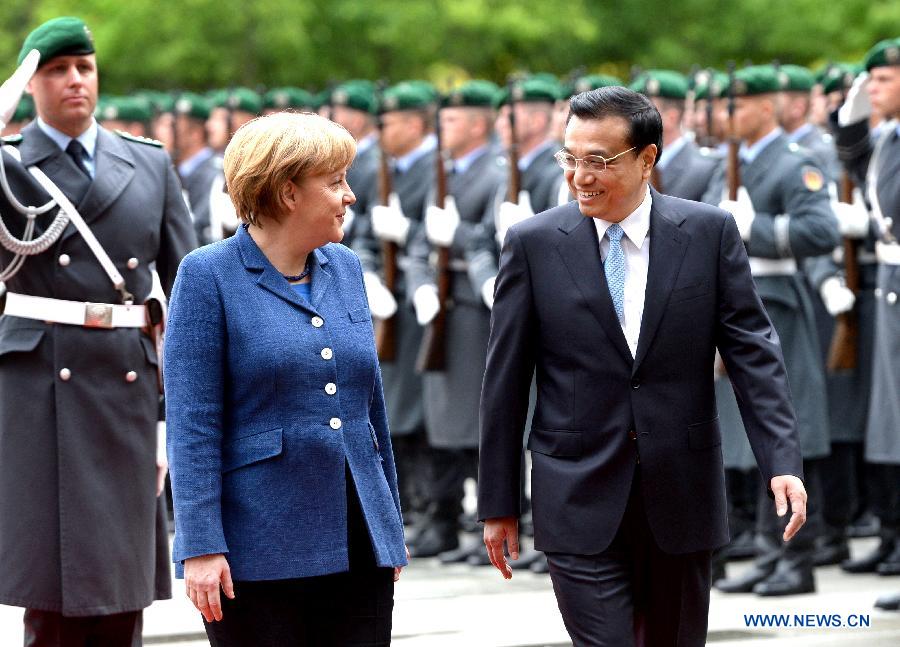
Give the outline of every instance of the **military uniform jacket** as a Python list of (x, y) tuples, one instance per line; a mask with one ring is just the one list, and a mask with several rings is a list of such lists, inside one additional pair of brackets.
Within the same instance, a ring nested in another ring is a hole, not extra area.
[[(356, 202), (351, 208), (356, 216), (364, 216), (370, 208), (370, 199), (377, 194), (379, 166), (380, 162), (380, 150), (377, 145), (372, 145), (357, 155), (347, 172), (347, 181), (356, 198)], [(358, 229), (358, 221), (355, 217), (350, 229), (345, 226), (343, 244), (352, 247), (354, 237)]]
[[(155, 599), (171, 597), (163, 498), (156, 498), (156, 425), (159, 407), (156, 351), (150, 339), (138, 328), (95, 329), (3, 316), (0, 322), (0, 603), (59, 612), (69, 616), (102, 615), (143, 609)], [(167, 154), (159, 147), (121, 137), (100, 127), (96, 151), (96, 178), (91, 182), (57, 146), (34, 125), (25, 128), (19, 148), (24, 166), (36, 165), (55, 181), (76, 206), (125, 279), (127, 288), (141, 304), (151, 291), (150, 263), (154, 263), (167, 293), (181, 259), (196, 243), (179, 181)], [(49, 251), (29, 258), (7, 286), (10, 292), (86, 302), (119, 303), (118, 293), (72, 224)], [(5, 164), (18, 199), (26, 204), (44, 204), (48, 199), (5, 152)], [(24, 220), (3, 198), (0, 203), (3, 221), (20, 238)], [(55, 210), (38, 218), (38, 234), (52, 221)], [(3, 249), (2, 262), (7, 266), (12, 257)]]
[(700, 201), (708, 187), (711, 179), (721, 161), (717, 155), (700, 150), (693, 141), (686, 141), (684, 145), (660, 173), (662, 185), (662, 191), (666, 194), (685, 199)]
[(213, 241), (210, 229), (210, 194), (212, 185), (217, 176), (222, 172), (222, 159), (213, 153), (188, 175), (180, 178), (187, 195), (193, 217), (195, 230), (198, 242), (205, 245)]
[(802, 136), (795, 140), (798, 145), (808, 150), (815, 160), (820, 169), (825, 172), (828, 179), (833, 182), (838, 182), (841, 172), (841, 165), (837, 155), (834, 140), (831, 134), (823, 132), (810, 124), (810, 126)]
[[(424, 423), (422, 404), (422, 380), (415, 370), (415, 363), (422, 336), (422, 329), (417, 323), (411, 302), (412, 292), (407, 289), (409, 261), (406, 246), (401, 246), (398, 256), (398, 283), (395, 295), (399, 308), (396, 314), (397, 354), (394, 362), (382, 362), (384, 389), (392, 435), (402, 435), (421, 429)], [(423, 224), (427, 198), (434, 181), (436, 152), (432, 151), (422, 155), (404, 172), (392, 171), (392, 189), (399, 197), (403, 214), (412, 221), (407, 237), (407, 246), (417, 237)], [(377, 181), (369, 193), (368, 213), (357, 221), (358, 230), (352, 246), (360, 258), (364, 271), (379, 271), (382, 265), (381, 242), (371, 229), (371, 209), (380, 203)]]
[[(799, 265), (805, 258), (830, 253), (839, 241), (837, 223), (829, 205), (829, 196), (822, 180), (818, 185), (812, 180), (823, 177), (813, 159), (799, 147), (789, 145), (782, 134), (769, 143), (750, 164), (741, 164), (741, 179), (748, 192), (756, 212), (747, 246), (748, 256), (766, 259), (795, 258)], [(804, 459), (826, 456), (830, 450), (824, 369), (812, 306), (800, 272), (793, 275), (755, 276), (754, 281), (782, 344), (791, 392), (796, 410), (801, 447)], [(703, 200), (714, 205), (721, 201), (726, 185), (726, 161), (722, 161)], [(739, 419), (722, 419), (728, 439), (741, 438), (741, 424)], [(725, 453), (730, 452), (726, 440)]]
[[(896, 396), (900, 390), (900, 285), (900, 266), (881, 263), (878, 268), (877, 286), (875, 290), (875, 324), (873, 360), (872, 388), (866, 434), (866, 460), (870, 462), (896, 465), (900, 464), (900, 399)], [(879, 167), (875, 170), (877, 199), (883, 216), (892, 219), (892, 235), (900, 239), (900, 139), (895, 126), (880, 135), (885, 138), (877, 162)], [(838, 129), (836, 136), (839, 156), (860, 186), (864, 186), (873, 150), (873, 144), (866, 122)]]
[[(444, 371), (428, 372), (423, 376), (425, 421), (430, 444), (437, 447), (456, 448), (476, 448), (478, 441), (478, 407), (490, 326), (490, 313), (481, 296), (481, 288), (485, 281), (496, 274), (495, 244), (493, 222), (493, 198), (506, 176), (506, 169), (488, 149), (462, 173), (448, 175), (448, 194), (454, 197), (461, 218), (451, 248), (452, 282), (446, 329), (446, 367)], [(429, 262), (433, 248), (428, 240), (423, 227), (410, 249), (414, 269), (410, 273), (410, 282), (413, 290), (422, 285), (435, 283), (436, 278)], [(482, 258), (482, 250), (492, 250), (489, 260)]]

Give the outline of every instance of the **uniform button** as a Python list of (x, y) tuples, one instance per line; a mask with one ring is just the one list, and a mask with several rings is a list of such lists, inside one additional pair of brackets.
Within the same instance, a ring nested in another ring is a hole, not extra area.
[(333, 352), (331, 348), (327, 348), (322, 349), (321, 353), (321, 357), (326, 360), (330, 360), (333, 356)]
[(641, 384), (640, 380), (634, 378), (631, 382), (631, 387), (636, 390), (639, 389), (639, 388)]
[(336, 430), (340, 429), (342, 425), (342, 421), (338, 418), (337, 419), (336, 417), (331, 419), (329, 424), (332, 429)]
[(337, 389), (336, 385), (333, 383), (328, 383), (325, 387), (325, 392), (329, 395), (333, 395), (336, 393)]
[(898, 296), (896, 292), (891, 292), (886, 295), (886, 300), (888, 304), (893, 305), (897, 302)]
[(883, 291), (881, 288), (875, 288), (874, 292), (874, 296), (879, 299), (882, 297)]
[(629, 438), (632, 440), (636, 440), (637, 436), (636, 431), (632, 429), (633, 430), (629, 430)]
[(137, 258), (133, 257), (128, 259), (127, 264), (128, 269), (132, 269), (132, 270), (136, 269), (139, 265), (139, 261)]
[(136, 372), (137, 371), (128, 371), (125, 376), (125, 380), (130, 383), (136, 381), (138, 376)]
[(311, 322), (314, 327), (319, 328), (323, 326), (324, 325), (324, 321), (321, 317), (317, 316), (316, 316), (312, 318)]
[(59, 376), (62, 381), (68, 381), (71, 377), (71, 373), (70, 369), (66, 368), (62, 368), (59, 372)]
[(69, 265), (71, 261), (71, 257), (67, 254), (63, 254), (58, 257), (58, 262), (60, 266), (65, 267)]

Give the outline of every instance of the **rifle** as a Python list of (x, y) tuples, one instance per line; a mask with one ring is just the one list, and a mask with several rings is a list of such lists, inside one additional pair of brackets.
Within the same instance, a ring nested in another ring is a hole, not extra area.
[(729, 81), (727, 95), (728, 127), (728, 147), (727, 170), (728, 199), (733, 201), (737, 200), (739, 188), (741, 184), (739, 151), (740, 147), (740, 138), (736, 136), (735, 115), (735, 65), (732, 60), (728, 65)]
[[(396, 357), (396, 320), (393, 316), (379, 322), (376, 327), (375, 338), (377, 352), (380, 360), (385, 361), (393, 361)], [(384, 285), (392, 294), (396, 294), (398, 273), (398, 245), (391, 241), (382, 241), (382, 253)], [(379, 196), (381, 205), (388, 206), (393, 189), (391, 171), (387, 154), (382, 145), (381, 152), (379, 174)], [(379, 141), (383, 142), (384, 125), (381, 113), (377, 119), (377, 127), (379, 134)], [(377, 93), (378, 105), (382, 105), (382, 95), (383, 87), (379, 87)]]
[(508, 149), (509, 175), (507, 201), (518, 205), (519, 194), (521, 186), (521, 173), (519, 167), (519, 153), (516, 127), (515, 106), (516, 102), (515, 93), (516, 87), (515, 80), (511, 78), (507, 83), (507, 88), (509, 96), (509, 113), (508, 117), (510, 130), (510, 143)]
[[(847, 371), (854, 370), (857, 366), (859, 327), (858, 317), (855, 309), (849, 310), (836, 316), (836, 323), (829, 349), (827, 367), (830, 372)], [(860, 271), (857, 252), (857, 242), (850, 238), (843, 238), (843, 251), (846, 287), (852, 291), (854, 295), (858, 295), (860, 287)], [(841, 178), (839, 200), (845, 203), (852, 203), (853, 183), (847, 172), (843, 171)]]
[(713, 87), (714, 74), (712, 70), (707, 70), (707, 95), (705, 107), (706, 123), (706, 134), (705, 132), (706, 145), (713, 149), (717, 144), (715, 138), (713, 126), (714, 114), (714, 99), (712, 95)]
[[(443, 371), (446, 367), (446, 341), (447, 313), (452, 282), (450, 264), (451, 246), (437, 248), (437, 260), (436, 267), (438, 294), (440, 309), (424, 333), (415, 366), (418, 372), (433, 371)], [(440, 102), (435, 111), (436, 157), (435, 155), (436, 194), (435, 204), (444, 209), (448, 191), (442, 144), (440, 118)]]

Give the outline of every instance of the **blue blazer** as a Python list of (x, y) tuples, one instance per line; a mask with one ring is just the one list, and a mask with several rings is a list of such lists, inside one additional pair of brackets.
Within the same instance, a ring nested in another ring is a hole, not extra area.
[(235, 580), (286, 579), (348, 571), (345, 464), (350, 467), (379, 567), (392, 567), (406, 564), (403, 530), (395, 470), (370, 314), (358, 258), (343, 245), (329, 244), (314, 251), (310, 259), (312, 295), (307, 305), (264, 255), (243, 226), (232, 238), (193, 251), (180, 265), (171, 298), (165, 344), (164, 363), (169, 460), (174, 499), (176, 532), (173, 551), (179, 577), (183, 576), (182, 560), (205, 554), (225, 553)]

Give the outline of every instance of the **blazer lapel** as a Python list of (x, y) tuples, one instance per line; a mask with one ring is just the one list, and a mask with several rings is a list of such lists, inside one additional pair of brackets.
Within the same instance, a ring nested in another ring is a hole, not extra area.
[(313, 251), (313, 259), (311, 262), (311, 297), (310, 302), (312, 307), (317, 310), (322, 298), (329, 288), (333, 280), (333, 276), (328, 270), (327, 265), (329, 261), (326, 255), (318, 248)]
[(596, 229), (591, 219), (582, 215), (576, 203), (571, 203), (566, 207), (559, 230), (565, 234), (556, 247), (576, 286), (586, 300), (591, 311), (600, 324), (610, 341), (626, 362), (630, 364), (633, 360), (613, 305), (603, 269)]
[(668, 213), (665, 198), (655, 191), (651, 189), (652, 199), (649, 234), (650, 256), (642, 319), (633, 371), (636, 371), (647, 353), (662, 317), (683, 260), (690, 236), (678, 228), (684, 220), (683, 216)]

